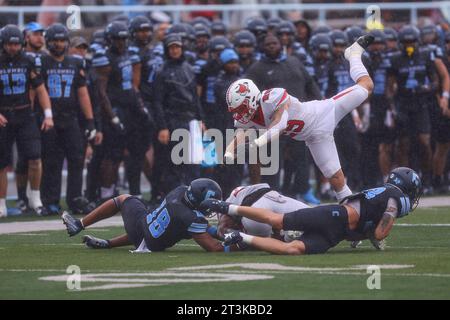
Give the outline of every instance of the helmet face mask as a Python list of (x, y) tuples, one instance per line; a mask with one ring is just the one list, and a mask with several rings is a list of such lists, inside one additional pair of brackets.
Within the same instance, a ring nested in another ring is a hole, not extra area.
[[(55, 23), (48, 28), (45, 34), (46, 45), (51, 54), (55, 56), (59, 57), (65, 54), (68, 49), (69, 45), (69, 32), (65, 26), (59, 23)], [(63, 43), (63, 45), (60, 44)]]
[(260, 97), (261, 93), (257, 87), (252, 80), (248, 79), (240, 79), (231, 84), (227, 91), (226, 98), (228, 107), (228, 111), (233, 113), (233, 118), (237, 121), (244, 124), (249, 122), (254, 117), (259, 104)]
[(200, 178), (192, 181), (186, 191), (185, 190), (184, 199), (185, 203), (192, 209), (198, 209), (202, 201), (209, 199), (213, 199), (222, 200), (222, 191), (219, 185), (213, 180), (206, 178)]
[(418, 205), (420, 198), (422, 194), (422, 183), (420, 178), (418, 174), (413, 170), (409, 168), (405, 167), (400, 167), (391, 171), (388, 178), (387, 183), (395, 186), (401, 190), (409, 199), (411, 208), (410, 211), (413, 211)]
[(68, 49), (69, 45), (67, 40), (52, 40), (47, 42), (47, 47), (52, 55), (59, 57), (65, 54)]
[(233, 119), (244, 124), (249, 122), (253, 118), (255, 114), (255, 110), (249, 107), (249, 100), (245, 99), (243, 103), (239, 106), (238, 107), (233, 109), (229, 109), (230, 112), (233, 112)]

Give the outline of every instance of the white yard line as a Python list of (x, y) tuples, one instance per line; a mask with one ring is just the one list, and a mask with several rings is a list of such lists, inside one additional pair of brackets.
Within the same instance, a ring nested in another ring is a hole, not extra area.
[[(17, 222), (10, 222), (0, 223), (0, 235), (3, 234), (26, 233), (41, 231), (64, 231), (65, 227), (62, 221), (58, 219), (56, 220), (35, 221)], [(94, 227), (106, 227), (123, 226), (123, 221), (121, 216), (116, 216), (106, 220), (98, 222)], [(93, 232), (98, 228), (92, 228)], [(87, 228), (86, 230), (88, 231), (91, 229)]]

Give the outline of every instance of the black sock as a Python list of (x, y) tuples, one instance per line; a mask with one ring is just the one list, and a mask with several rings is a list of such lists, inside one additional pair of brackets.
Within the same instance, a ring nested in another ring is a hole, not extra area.
[(27, 202), (28, 198), (27, 200), (26, 190), (27, 188), (26, 186), (24, 187), (21, 186), (20, 188), (18, 185), (17, 189), (18, 195), (18, 199)]

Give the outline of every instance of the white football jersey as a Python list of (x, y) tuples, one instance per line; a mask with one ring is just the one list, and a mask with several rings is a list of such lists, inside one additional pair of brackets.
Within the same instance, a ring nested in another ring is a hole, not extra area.
[[(309, 206), (302, 202), (295, 199), (284, 196), (274, 190), (266, 193), (252, 205), (252, 207), (266, 209), (281, 214), (295, 211), (300, 209), (309, 208)], [(244, 216), (241, 220), (244, 232), (250, 235), (264, 237), (270, 237), (272, 233), (272, 227), (267, 224), (255, 221)], [(246, 186), (241, 186), (234, 189), (226, 201), (236, 205), (241, 205), (243, 200), (252, 193), (263, 188), (270, 188), (269, 184), (263, 183), (259, 184)]]
[(252, 120), (244, 124), (235, 120), (235, 127), (247, 129), (251, 128), (260, 129), (267, 129), (272, 121), (273, 116), (275, 112), (281, 105), (289, 100), (288, 117), (287, 127), (282, 133), (288, 135), (295, 140), (304, 141), (314, 134), (316, 130), (323, 126), (324, 120), (331, 125), (330, 129), (334, 129), (334, 113), (331, 100), (317, 100), (305, 102), (301, 102), (296, 98), (288, 94), (286, 90), (282, 88), (272, 88), (262, 92), (261, 97), (260, 104)]

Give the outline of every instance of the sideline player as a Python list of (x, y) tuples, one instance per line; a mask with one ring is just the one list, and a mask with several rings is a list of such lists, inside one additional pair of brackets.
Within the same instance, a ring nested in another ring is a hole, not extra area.
[[(227, 104), (235, 120), (235, 127), (245, 129), (268, 129), (265, 133), (250, 144), (260, 147), (266, 144), (283, 133), (296, 140), (305, 141), (310, 150), (315, 162), (326, 178), (328, 177), (339, 201), (352, 194), (345, 181), (344, 173), (341, 168), (333, 136), (334, 129), (342, 118), (364, 102), (372, 91), (373, 83), (361, 60), (361, 56), (365, 49), (372, 43), (373, 39), (371, 35), (361, 36), (352, 46), (346, 49), (344, 54), (346, 59), (350, 62), (350, 75), (357, 84), (328, 99), (320, 101), (301, 102), (296, 98), (289, 95), (285, 89), (275, 88), (261, 92), (250, 79), (241, 79), (233, 83), (227, 91)], [(226, 163), (233, 159), (236, 146), (245, 142), (245, 131), (239, 131), (234, 140), (227, 148), (225, 154)]]

